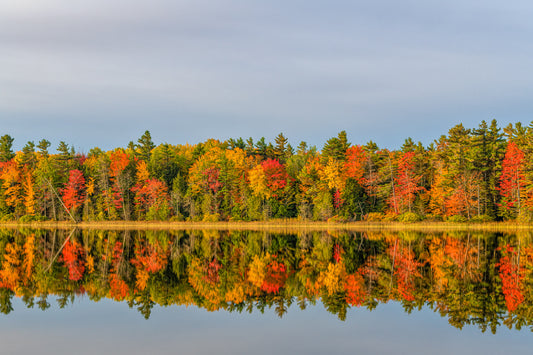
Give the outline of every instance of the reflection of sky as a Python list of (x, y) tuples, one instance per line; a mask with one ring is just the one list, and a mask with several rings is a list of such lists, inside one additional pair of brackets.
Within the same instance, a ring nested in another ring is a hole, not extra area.
[(210, 312), (194, 307), (154, 307), (150, 319), (146, 320), (135, 310), (129, 309), (126, 303), (117, 303), (107, 300), (96, 303), (83, 299), (77, 299), (74, 304), (60, 311), (51, 297), (52, 308), (43, 312), (36, 308), (27, 310), (19, 299), (14, 300), (14, 312), (0, 317), (0, 341), (2, 353), (9, 354), (37, 353), (42, 354), (93, 354), (97, 353), (130, 354), (165, 354), (169, 353), (220, 354), (377, 354), (389, 353), (404, 354), (473, 354), (528, 353), (533, 343), (530, 330), (510, 331), (504, 327), (499, 328), (496, 335), (480, 332), (477, 327), (467, 326), (461, 331), (450, 326), (447, 320), (427, 309), (407, 315), (398, 303), (391, 302), (380, 305), (372, 313), (363, 308), (349, 310), (346, 321), (342, 322), (319, 305), (302, 311), (294, 304), (281, 320), (276, 315), (273, 309), (267, 310), (264, 315), (255, 310), (252, 314), (244, 313)]

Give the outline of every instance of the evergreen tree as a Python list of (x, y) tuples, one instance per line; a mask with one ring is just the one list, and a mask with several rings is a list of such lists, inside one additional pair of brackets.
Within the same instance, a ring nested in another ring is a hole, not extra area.
[(261, 137), (255, 144), (257, 155), (259, 155), (262, 159), (266, 159), (267, 157), (267, 145), (264, 137)]
[(179, 169), (178, 165), (176, 161), (176, 155), (173, 151), (171, 145), (166, 143), (160, 145), (152, 150), (151, 158), (149, 162), (150, 170), (153, 176), (158, 179), (165, 181), (168, 187), (172, 187), (172, 182), (178, 173)]
[(474, 169), (480, 172), (482, 182), (479, 187), (478, 206), (478, 214), (488, 215), (492, 218), (497, 218), (497, 205), (499, 201), (499, 194), (496, 187), (501, 169), (501, 164), (503, 157), (505, 146), (503, 135), (497, 125), (496, 120), (492, 120), (490, 128), (485, 121), (482, 121), (478, 128), (473, 130), (472, 145), (471, 150), (474, 158), (473, 165)]
[(0, 162), (5, 162), (9, 161), (15, 156), (12, 150), (12, 145), (14, 140), (11, 136), (6, 134), (0, 137)]
[(151, 154), (152, 150), (156, 147), (152, 140), (150, 132), (147, 129), (142, 136), (138, 139), (138, 143), (136, 146), (137, 150), (138, 148), (138, 152), (137, 156), (141, 159), (148, 162), (150, 161)]
[(323, 147), (322, 152), (322, 156), (324, 160), (330, 157), (336, 160), (345, 161), (345, 156), (346, 150), (350, 147), (350, 143), (347, 140), (347, 135), (345, 131), (341, 131), (337, 137), (330, 138)]
[(276, 157), (280, 162), (284, 162), (286, 158), (286, 152), (288, 143), (288, 139), (282, 134), (284, 133), (280, 133), (275, 139), (276, 144), (273, 150)]
[(35, 146), (34, 142), (30, 141), (23, 147), (22, 151), (23, 155), (22, 156), (21, 162), (27, 169), (32, 170), (34, 169), (37, 162), (37, 160), (35, 154)]
[(49, 148), (51, 144), (48, 140), (44, 139), (40, 140), (37, 146), (38, 149), (41, 156), (46, 157), (49, 155), (48, 148)]

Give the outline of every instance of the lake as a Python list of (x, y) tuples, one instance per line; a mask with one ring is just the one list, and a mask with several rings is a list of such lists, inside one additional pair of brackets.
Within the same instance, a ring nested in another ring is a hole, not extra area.
[(154, 353), (293, 354), (397, 353), (422, 354), (528, 352), (533, 344), (531, 331), (533, 322), (533, 239), (530, 231), (516, 234), (472, 232), (391, 232), (303, 231), (294, 233), (202, 230), (143, 231), (0, 229), (0, 339), (4, 353), (85, 354), (103, 353), (136, 354)]

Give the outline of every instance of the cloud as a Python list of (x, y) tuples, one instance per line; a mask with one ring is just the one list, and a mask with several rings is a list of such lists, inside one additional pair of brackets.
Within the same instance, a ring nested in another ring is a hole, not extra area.
[(6, 5), (0, 15), (0, 124), (18, 140), (35, 139), (42, 134), (44, 122), (52, 140), (68, 140), (87, 149), (97, 144), (110, 148), (136, 138), (123, 136), (151, 128), (154, 138), (173, 143), (196, 142), (209, 137), (264, 136), (271, 139), (282, 130), (292, 139), (320, 145), (343, 128), (360, 144), (372, 139), (387, 147), (397, 146), (408, 136), (428, 143), (461, 119), (468, 127), (495, 117), (503, 122), (529, 118), (533, 108), (530, 99), (533, 89), (530, 40), (533, 28), (528, 16), (533, 8), (527, 1), (504, 5), (489, 0), (480, 5), (455, 1), (445, 3), (433, 1), (320, 2), (168, 1), (90, 1), (73, 2), (56, 0), (43, 2), (19, 1)]

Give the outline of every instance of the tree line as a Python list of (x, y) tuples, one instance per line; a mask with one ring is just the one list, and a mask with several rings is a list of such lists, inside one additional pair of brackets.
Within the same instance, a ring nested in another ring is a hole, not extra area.
[(8, 135), (0, 136), (0, 219), (5, 220), (68, 220), (103, 221), (107, 220), (248, 221), (288, 218), (323, 221), (387, 220), (414, 221), (420, 220), (477, 221), (510, 220), (529, 222), (533, 215), (533, 125), (511, 124), (502, 130), (494, 119), (489, 125), (483, 120), (477, 128), (467, 129), (461, 124), (455, 126), (427, 147), (408, 138), (398, 150), (382, 148), (372, 141), (358, 145), (350, 144), (345, 130), (328, 140), (321, 150), (302, 141), (295, 149), (281, 132), (273, 142), (241, 138), (222, 141), (212, 139), (196, 144), (154, 144), (149, 131), (126, 147), (105, 151), (96, 147), (82, 155), (64, 142), (60, 142), (55, 155), (49, 152), (50, 142), (44, 139), (37, 143), (28, 142), (21, 151), (13, 152), (13, 138)]

